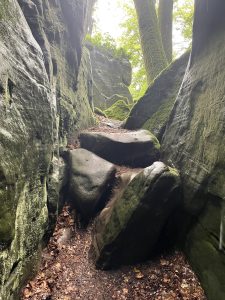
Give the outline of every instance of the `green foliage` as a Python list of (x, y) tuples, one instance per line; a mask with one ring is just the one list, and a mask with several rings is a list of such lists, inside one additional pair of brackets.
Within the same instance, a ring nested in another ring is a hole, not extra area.
[[(133, 72), (132, 83), (130, 87), (131, 94), (133, 95), (134, 100), (139, 99), (145, 92), (148, 86), (147, 83), (146, 73), (144, 65), (143, 55), (142, 53), (140, 39), (138, 27), (138, 22), (134, 5), (132, 0), (125, 0), (121, 5), (125, 12), (126, 16), (121, 25), (123, 33), (119, 41), (121, 47), (123, 47), (128, 54), (133, 68)], [(174, 22), (175, 27), (180, 31), (182, 36), (185, 40), (186, 44), (182, 47), (181, 51), (185, 51), (190, 46), (192, 38), (192, 29), (193, 17), (194, 5), (193, 0), (174, 0)], [(156, 1), (156, 9), (158, 6), (158, 1)]]
[(119, 100), (116, 102), (110, 107), (104, 111), (104, 112), (108, 118), (110, 118), (122, 121), (126, 119), (128, 117), (131, 108), (129, 104), (128, 104), (123, 100)]
[(187, 0), (183, 1), (175, 0), (174, 3), (174, 11), (173, 9), (175, 26), (180, 30), (183, 37), (187, 43), (187, 49), (190, 45), (192, 40), (192, 27), (193, 23), (194, 5), (194, 0)]
[[(104, 49), (112, 51), (112, 55), (121, 56), (126, 55), (128, 56), (132, 66), (132, 82), (130, 87), (130, 91), (135, 102), (143, 96), (148, 87), (146, 74), (140, 40), (137, 17), (134, 5), (133, 0), (124, 0), (122, 1), (118, 1), (118, 5), (122, 7), (125, 13), (125, 18), (121, 23), (121, 27), (123, 31), (118, 41), (116, 41), (108, 34), (102, 34), (95, 30), (96, 33), (91, 38), (89, 34), (86, 39), (90, 41), (95, 45), (102, 47)], [(174, 0), (174, 25), (181, 33), (186, 42), (181, 51), (185, 50), (191, 45), (192, 31), (193, 11), (194, 9), (193, 0)], [(156, 11), (158, 6), (158, 1), (156, 1)]]
[(132, 0), (127, 0), (120, 4), (124, 10), (126, 14), (125, 18), (121, 24), (122, 30), (123, 28), (123, 33), (119, 41), (121, 47), (123, 47), (128, 54), (133, 68), (132, 81), (130, 88), (130, 92), (135, 100), (139, 99), (145, 92), (147, 88), (147, 80), (142, 51), (141, 46), (138, 26), (138, 22), (134, 5)]
[(107, 33), (104, 34), (100, 32), (95, 32), (95, 34), (93, 35), (87, 34), (85, 39), (90, 42), (94, 45), (104, 50), (111, 52), (112, 55), (119, 58), (123, 57), (128, 58), (128, 54), (126, 52), (122, 47), (118, 47), (115, 40)]

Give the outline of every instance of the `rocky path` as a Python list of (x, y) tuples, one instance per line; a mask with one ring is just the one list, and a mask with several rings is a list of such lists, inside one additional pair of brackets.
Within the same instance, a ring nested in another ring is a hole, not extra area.
[[(81, 299), (85, 300), (122, 299), (127, 299), (170, 300), (178, 299), (187, 300), (202, 300), (206, 299), (203, 291), (196, 277), (182, 254), (178, 252), (157, 258), (144, 264), (123, 267), (115, 271), (101, 271), (96, 269), (92, 261), (89, 257), (89, 252), (91, 241), (92, 224), (86, 230), (78, 228), (76, 221), (76, 217), (75, 213), (70, 211), (69, 207), (65, 206), (58, 219), (55, 231), (47, 247), (43, 252), (40, 270), (36, 278), (29, 282), (22, 292), (21, 299), (44, 300), (70, 300)], [(101, 122), (99, 129), (112, 132), (117, 131), (118, 124), (101, 118)], [(127, 168), (119, 168), (118, 172), (125, 172)]]

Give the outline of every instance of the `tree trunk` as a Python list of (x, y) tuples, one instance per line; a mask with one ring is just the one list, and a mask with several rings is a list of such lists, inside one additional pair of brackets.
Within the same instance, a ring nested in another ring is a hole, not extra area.
[(159, 9), (158, 13), (159, 21), (159, 26), (161, 34), (162, 41), (164, 49), (168, 62), (172, 62), (172, 39), (173, 9), (173, 0), (159, 0)]
[(138, 20), (140, 36), (141, 43), (147, 76), (148, 83), (150, 84), (157, 76), (167, 65), (167, 61), (165, 53), (163, 46), (160, 32), (154, 3), (154, 0), (133, 0), (134, 2)]

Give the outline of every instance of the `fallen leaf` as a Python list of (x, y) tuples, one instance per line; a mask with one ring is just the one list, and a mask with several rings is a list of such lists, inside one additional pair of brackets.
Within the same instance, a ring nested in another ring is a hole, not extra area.
[(185, 289), (188, 288), (189, 285), (185, 283), (182, 283), (181, 286), (181, 288)]
[(170, 281), (170, 279), (166, 278), (164, 278), (163, 281), (165, 283), (169, 283)]
[(138, 274), (137, 272), (135, 276), (137, 279), (141, 279), (144, 278), (144, 275), (140, 272)]
[(135, 267), (134, 267), (133, 271), (136, 273), (140, 273), (140, 270)]
[(60, 271), (61, 267), (61, 264), (60, 263), (56, 263), (55, 265), (55, 269), (58, 271)]
[(169, 264), (168, 261), (167, 261), (164, 259), (160, 259), (160, 263), (163, 267), (164, 266)]

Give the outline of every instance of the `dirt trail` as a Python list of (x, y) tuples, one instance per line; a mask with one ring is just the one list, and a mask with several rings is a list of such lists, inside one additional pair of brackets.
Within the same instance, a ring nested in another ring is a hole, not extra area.
[[(196, 277), (182, 254), (178, 252), (141, 264), (134, 266), (126, 266), (114, 271), (104, 271), (96, 270), (92, 261), (89, 257), (89, 252), (91, 241), (92, 224), (85, 230), (79, 229), (74, 221), (75, 217), (69, 211), (69, 207), (65, 206), (58, 219), (55, 231), (47, 247), (43, 252), (40, 270), (36, 278), (29, 282), (22, 292), (21, 300), (74, 300), (78, 299), (87, 300), (105, 300), (116, 299), (139, 300), (143, 299), (154, 300), (206, 300), (204, 293)], [(101, 122), (98, 127), (90, 130), (118, 131), (117, 127), (118, 123), (113, 123), (116, 128), (112, 128), (107, 125), (110, 121), (101, 118)], [(127, 168), (121, 168), (118, 172), (124, 172)]]

